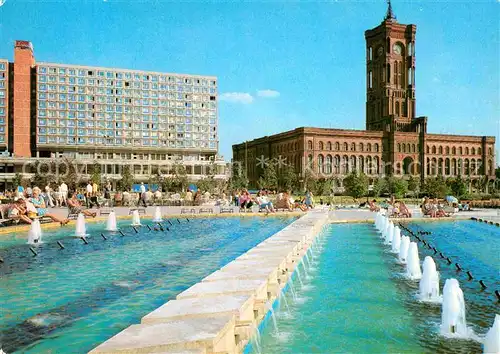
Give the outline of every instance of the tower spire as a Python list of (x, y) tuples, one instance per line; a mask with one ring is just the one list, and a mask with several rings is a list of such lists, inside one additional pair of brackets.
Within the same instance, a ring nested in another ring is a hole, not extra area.
[(395, 20), (396, 18), (393, 12), (392, 7), (391, 0), (387, 0), (388, 7), (387, 12), (385, 18), (385, 20)]

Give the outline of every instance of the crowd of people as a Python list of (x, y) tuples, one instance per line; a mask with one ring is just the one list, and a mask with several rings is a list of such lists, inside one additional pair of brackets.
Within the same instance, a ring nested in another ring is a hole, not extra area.
[(244, 212), (251, 210), (253, 206), (257, 206), (259, 211), (264, 211), (267, 213), (274, 213), (279, 209), (291, 211), (298, 209), (302, 211), (305, 211), (314, 207), (314, 200), (313, 195), (310, 191), (306, 191), (304, 197), (299, 200), (295, 200), (290, 191), (286, 191), (277, 193), (266, 190), (259, 190), (254, 198), (247, 189), (234, 191), (232, 201), (233, 199), (233, 205), (239, 207)]
[(87, 216), (95, 217), (97, 213), (87, 210), (82, 203), (82, 195), (89, 208), (92, 204), (92, 199), (97, 196), (97, 188), (87, 186), (86, 191), (83, 195), (81, 191), (73, 191), (68, 198), (68, 188), (64, 182), (58, 186), (57, 191), (53, 191), (51, 187), (47, 185), (43, 190), (37, 186), (33, 187), (27, 187), (19, 186), (15, 192), (9, 190), (5, 194), (5, 198), (11, 202), (0, 204), (0, 211), (3, 222), (10, 221), (14, 223), (21, 223), (31, 224), (36, 218), (45, 218), (58, 223), (65, 225), (69, 222), (69, 218), (64, 218), (48, 211), (48, 207), (63, 206), (68, 207), (70, 213), (82, 213)]

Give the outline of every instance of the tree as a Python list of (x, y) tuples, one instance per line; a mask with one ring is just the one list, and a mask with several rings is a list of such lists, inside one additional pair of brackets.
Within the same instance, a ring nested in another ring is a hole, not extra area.
[(457, 177), (453, 179), (450, 179), (449, 186), (453, 195), (459, 199), (467, 195), (468, 190), (466, 185), (464, 181), (460, 176)]
[(292, 191), (297, 188), (298, 178), (298, 176), (293, 165), (285, 165), (281, 170), (279, 177), (279, 186), (285, 190), (288, 191)]
[(56, 169), (56, 165), (55, 161), (45, 162), (37, 161), (32, 165), (32, 169), (34, 169), (34, 175), (32, 179), (33, 186), (37, 186), (43, 189), (46, 185), (55, 184), (57, 181)]
[(12, 181), (14, 188), (18, 188), (16, 187), (21, 186), (24, 184), (24, 180), (23, 176), (19, 173), (16, 173), (14, 176)]
[(408, 189), (408, 184), (405, 180), (391, 176), (385, 178), (385, 188), (384, 192), (393, 195), (397, 198), (402, 198), (407, 193)]
[(237, 190), (246, 189), (248, 186), (248, 180), (246, 177), (240, 164), (234, 163), (233, 163), (231, 167), (231, 177), (229, 183), (229, 188), (232, 190)]
[(127, 191), (130, 190), (133, 183), (133, 176), (129, 165), (123, 165), (122, 168), (121, 179), (118, 184), (120, 189), (123, 191)]
[(173, 171), (172, 182), (172, 187), (177, 191), (183, 191), (187, 189), (188, 185), (188, 180), (186, 167), (182, 164), (176, 162), (172, 167)]
[(101, 170), (101, 165), (96, 161), (93, 162), (90, 180), (91, 182), (99, 185), (101, 182), (101, 175), (102, 177)]
[(442, 176), (438, 176), (436, 177), (430, 177), (425, 180), (424, 187), (423, 191), (431, 198), (443, 198), (450, 193), (450, 188), (446, 184)]
[(258, 182), (259, 188), (263, 189), (267, 189), (276, 190), (278, 187), (278, 177), (276, 171), (276, 169), (274, 163), (270, 162), (265, 165), (263, 175), (260, 177)]
[(345, 178), (343, 183), (347, 194), (355, 198), (359, 198), (363, 196), (367, 195), (368, 189), (368, 180), (367, 176), (363, 173), (357, 174), (354, 170)]
[(496, 179), (500, 179), (500, 166), (498, 167), (497, 167), (495, 171)]
[(417, 195), (420, 189), (420, 183), (419, 179), (415, 178), (414, 177), (410, 175), (410, 177), (407, 182), (408, 190), (412, 192), (413, 192), (414, 195)]
[(314, 193), (318, 196), (330, 196), (332, 189), (333, 183), (333, 179), (323, 178), (319, 178), (321, 179), (316, 180), (315, 190)]
[(386, 188), (386, 184), (385, 179), (381, 178), (376, 178), (373, 184), (372, 193), (372, 194), (374, 197), (378, 197), (383, 193)]

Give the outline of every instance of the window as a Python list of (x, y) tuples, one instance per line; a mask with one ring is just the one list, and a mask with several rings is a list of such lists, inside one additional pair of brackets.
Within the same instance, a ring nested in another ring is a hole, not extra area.
[(368, 143), (367, 146), (367, 152), (371, 152), (372, 147), (371, 143)]
[(323, 167), (324, 159), (323, 155), (318, 155), (318, 173), (323, 173)]
[(323, 142), (319, 142), (319, 150), (324, 150), (324, 146)]
[(337, 142), (335, 144), (335, 150), (338, 151), (340, 150), (340, 144), (341, 143)]
[(386, 69), (386, 75), (387, 83), (390, 83), (390, 79), (391, 71), (390, 65), (388, 62)]
[(333, 143), (329, 142), (327, 144), (327, 150), (331, 151), (332, 149), (332, 144)]
[(408, 85), (413, 85), (413, 72), (412, 68), (409, 68), (408, 71)]
[(379, 144), (377, 143), (376, 142), (374, 146), (375, 150), (373, 151), (378, 152), (379, 152)]
[(368, 52), (368, 60), (371, 60), (369, 61), (373, 60), (373, 48), (371, 47), (369, 47)]
[(313, 145), (312, 141), (308, 141), (308, 149), (311, 150), (313, 149)]
[(452, 147), (452, 154), (455, 155), (456, 155), (456, 147)]
[(363, 143), (359, 143), (359, 151), (363, 152), (364, 148), (364, 147)]
[(473, 146), (471, 149), (471, 155), (475, 155), (475, 149)]
[(373, 78), (372, 71), (369, 71), (368, 81), (369, 83), (369, 88), (371, 89), (373, 86), (373, 81), (372, 83)]
[(467, 146), (465, 149), (465, 154), (468, 155), (469, 155), (469, 149)]
[(344, 149), (344, 151), (348, 151), (348, 144), (346, 141), (343, 145)]

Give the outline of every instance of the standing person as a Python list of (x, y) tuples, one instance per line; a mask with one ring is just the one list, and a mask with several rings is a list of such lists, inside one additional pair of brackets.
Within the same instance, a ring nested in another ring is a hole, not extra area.
[(108, 182), (104, 188), (104, 198), (106, 201), (104, 202), (108, 204), (105, 205), (111, 206), (111, 184)]
[(21, 185), (20, 184), (17, 188), (17, 198), (22, 198), (24, 196), (24, 192), (25, 190), (23, 186)]
[(187, 203), (187, 205), (191, 205), (193, 201), (193, 195), (190, 189), (187, 189), (186, 193), (185, 198), (184, 198)]
[(54, 207), (54, 202), (52, 196), (52, 189), (48, 183), (45, 187), (46, 204), (50, 207)]
[[(63, 181), (59, 187), (59, 191), (61, 194), (61, 199), (63, 203), (67, 206), (68, 192), (68, 187)], [(61, 205), (62, 207), (62, 204)]]
[(89, 181), (86, 187), (86, 199), (87, 207), (90, 207), (91, 205), (91, 200), (93, 189), (91, 184), (90, 181)]
[(139, 206), (141, 202), (143, 203), (144, 207), (147, 207), (146, 200), (147, 197), (146, 192), (146, 188), (143, 182), (141, 182), (139, 195), (138, 206)]
[(304, 203), (308, 208), (314, 208), (314, 202), (313, 197), (314, 197), (311, 191), (307, 190), (305, 194), (305, 198)]

